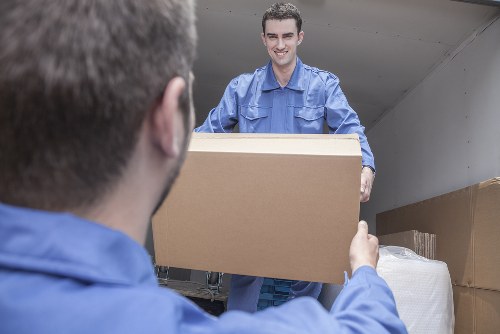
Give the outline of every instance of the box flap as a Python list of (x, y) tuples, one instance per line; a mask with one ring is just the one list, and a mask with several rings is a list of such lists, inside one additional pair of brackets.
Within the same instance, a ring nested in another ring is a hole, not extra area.
[(189, 152), (216, 152), (237, 153), (282, 154), (305, 155), (352, 156), (361, 156), (358, 134), (344, 135), (340, 135), (318, 134), (268, 134), (228, 133), (224, 134), (218, 133), (193, 133), (189, 147)]

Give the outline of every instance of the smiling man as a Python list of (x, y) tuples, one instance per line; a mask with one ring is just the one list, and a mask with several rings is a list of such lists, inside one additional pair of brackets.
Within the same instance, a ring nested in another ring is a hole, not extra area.
[[(264, 14), (262, 20), (262, 41), (271, 59), (267, 65), (250, 74), (243, 74), (233, 79), (226, 88), (224, 95), (218, 106), (211, 110), (205, 122), (194, 131), (201, 132), (231, 132), (238, 123), (240, 132), (257, 133), (323, 133), (325, 122), (331, 134), (358, 134), (361, 142), (362, 156), (360, 201), (365, 202), (369, 200), (375, 173), (374, 158), (357, 115), (349, 105), (345, 96), (340, 87), (338, 78), (331, 73), (303, 64), (297, 55), (297, 49), (304, 39), (304, 33), (301, 28), (302, 20), (299, 10), (293, 5), (288, 3), (274, 3)], [(228, 308), (254, 312), (256, 309), (263, 278), (233, 275), (228, 304)], [(296, 282), (291, 288), (291, 298), (306, 296), (317, 298), (321, 290), (321, 283)]]
[(316, 301), (304, 298), (259, 313), (227, 312), (218, 318), (209, 315), (192, 302), (167, 288), (159, 288), (150, 258), (143, 246), (151, 215), (168, 193), (182, 164), (193, 125), (190, 76), (196, 45), (194, 2), (187, 0), (2, 0), (0, 8), (0, 333), (28, 334), (147, 333), (189, 334), (350, 333), (407, 333), (399, 317), (393, 296), (388, 286), (375, 272), (378, 249), (378, 239), (368, 234), (368, 224), (360, 222), (349, 252), (352, 276), (329, 313)]

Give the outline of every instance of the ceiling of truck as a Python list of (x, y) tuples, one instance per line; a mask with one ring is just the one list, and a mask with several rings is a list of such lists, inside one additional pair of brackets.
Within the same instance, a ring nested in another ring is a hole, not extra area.
[[(304, 63), (332, 72), (340, 78), (341, 86), (352, 106), (368, 130), (436, 67), (473, 38), (472, 36), (485, 28), (499, 13), (498, 7), (445, 0), (294, 0), (303, 17), (304, 40), (298, 49), (298, 53)], [(197, 23), (199, 38), (197, 59), (194, 68), (195, 79), (194, 90), (194, 100), (198, 125), (204, 120), (211, 109), (217, 105), (229, 81), (238, 74), (249, 72), (266, 64), (268, 60), (267, 52), (260, 39), (262, 13), (275, 1), (259, 0), (197, 0)]]

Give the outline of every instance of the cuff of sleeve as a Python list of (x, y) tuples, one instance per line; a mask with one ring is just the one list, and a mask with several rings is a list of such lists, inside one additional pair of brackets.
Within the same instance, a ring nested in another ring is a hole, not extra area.
[(358, 275), (365, 273), (366, 274), (373, 274), (377, 275), (376, 270), (372, 267), (368, 265), (365, 265), (360, 267), (353, 273), (352, 278), (353, 276), (353, 278)]
[(362, 164), (362, 168), (368, 167), (366, 168), (368, 168), (372, 171), (374, 175), (376, 174), (376, 170), (375, 169), (372, 165), (368, 164)]

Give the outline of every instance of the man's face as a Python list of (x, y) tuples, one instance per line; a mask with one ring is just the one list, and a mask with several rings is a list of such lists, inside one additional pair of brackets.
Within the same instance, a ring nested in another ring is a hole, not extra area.
[(297, 47), (302, 41), (304, 33), (297, 31), (296, 23), (294, 19), (286, 19), (284, 20), (267, 20), (265, 26), (265, 33), (262, 33), (262, 40), (265, 45), (274, 65), (281, 67), (285, 67), (295, 63)]

